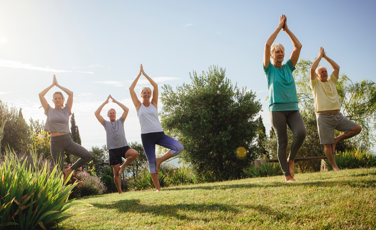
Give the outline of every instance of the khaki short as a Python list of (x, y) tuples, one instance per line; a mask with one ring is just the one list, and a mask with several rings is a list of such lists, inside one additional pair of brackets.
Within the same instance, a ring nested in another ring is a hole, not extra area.
[(343, 113), (335, 114), (335, 115), (324, 113), (317, 113), (316, 116), (319, 135), (321, 145), (322, 144), (333, 144), (334, 142), (334, 130), (337, 130), (345, 133), (349, 131), (357, 125), (356, 123), (348, 119), (341, 114)]

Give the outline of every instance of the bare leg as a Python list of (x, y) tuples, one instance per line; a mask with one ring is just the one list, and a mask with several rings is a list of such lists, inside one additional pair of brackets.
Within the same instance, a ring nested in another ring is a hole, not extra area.
[(118, 175), (119, 177), (122, 171), (123, 171), (125, 167), (134, 161), (138, 156), (138, 152), (133, 149), (129, 149), (125, 154), (126, 161), (121, 166), (119, 172), (118, 170)]
[(343, 133), (335, 138), (335, 140), (334, 144), (336, 144), (341, 141), (352, 137), (360, 133), (362, 129), (361, 126), (358, 125), (356, 126), (349, 131), (345, 133)]
[(115, 165), (113, 166), (114, 172), (114, 182), (119, 194), (122, 194), (123, 193), (121, 189), (121, 180), (119, 174), (120, 176), (119, 170), (120, 172), (120, 164)]
[(294, 161), (289, 159), (288, 160), (289, 172), (292, 178), (293, 176), (294, 178)]
[(171, 152), (171, 150), (168, 151), (168, 152), (161, 157), (160, 158), (156, 158), (156, 171), (158, 175), (159, 171), (159, 168), (162, 162), (163, 162), (172, 157), (174, 157), (174, 156)]
[(63, 170), (64, 176), (63, 184), (64, 182), (64, 185), (68, 177), (73, 171), (71, 168), (68, 168)]
[(157, 173), (150, 173), (152, 179), (155, 187), (156, 188), (156, 192), (159, 192), (160, 190), (160, 186), (159, 182), (158, 175)]
[(332, 166), (335, 171), (339, 171), (340, 170), (336, 164), (335, 159), (334, 153), (333, 152), (333, 148), (332, 144), (325, 144), (324, 147), (324, 151), (327, 158), (329, 162)]

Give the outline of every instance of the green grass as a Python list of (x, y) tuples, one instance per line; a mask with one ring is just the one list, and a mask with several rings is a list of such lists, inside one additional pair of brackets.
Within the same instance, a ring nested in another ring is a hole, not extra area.
[(70, 211), (74, 213), (84, 213), (64, 221), (62, 227), (78, 229), (376, 229), (376, 167), (366, 169), (358, 169), (300, 174), (294, 175), (298, 183), (284, 183), (284, 176), (254, 178), (232, 181), (191, 185), (165, 188), (157, 194), (154, 190), (127, 192), (121, 195), (111, 194), (89, 197), (82, 200), (93, 205), (92, 207), (81, 206), (75, 207)]

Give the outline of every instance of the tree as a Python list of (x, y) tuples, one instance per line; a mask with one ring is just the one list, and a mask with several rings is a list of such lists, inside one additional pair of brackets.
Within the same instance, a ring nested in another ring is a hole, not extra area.
[(2, 132), (1, 149), (7, 149), (8, 147), (18, 153), (24, 152), (27, 150), (29, 138), (29, 128), (23, 117), (22, 113), (22, 109), (17, 109), (14, 107), (10, 107), (4, 102), (0, 101), (0, 121), (7, 121), (0, 125), (4, 125)]
[(30, 117), (29, 123), (30, 143), (30, 148), (31, 150), (36, 152), (37, 155), (43, 157), (43, 159), (51, 159), (50, 146), (50, 133), (44, 130), (44, 121), (40, 122), (39, 120), (34, 120)]
[(143, 170), (147, 170), (148, 164), (146, 155), (143, 148), (142, 144), (141, 144), (137, 142), (131, 142), (130, 144), (129, 142), (129, 147), (135, 150), (139, 153), (138, 157), (130, 164), (126, 167), (125, 168), (123, 172), (127, 175), (131, 175), (134, 180), (136, 176)]
[(265, 144), (267, 139), (266, 135), (266, 131), (265, 127), (263, 123), (263, 120), (261, 116), (259, 116), (258, 120), (257, 118), (258, 127), (259, 127), (257, 131), (257, 142), (258, 154), (261, 158), (262, 157), (269, 159), (269, 154), (265, 147)]
[[(255, 100), (256, 96), (252, 91), (248, 91), (244, 88), (241, 90), (231, 84), (230, 80), (226, 78), (224, 69), (213, 66), (209, 68), (208, 72), (202, 72), (202, 76), (198, 76), (197, 72), (190, 73), (192, 84), (184, 84), (176, 88), (175, 93), (169, 85), (164, 85), (161, 100), (163, 106), (161, 116), (162, 126), (167, 133), (180, 141), (184, 146), (186, 152), (182, 156), (186, 161), (190, 162), (193, 168), (199, 177), (212, 178), (209, 180), (219, 180), (241, 178), (244, 176), (243, 169), (249, 166), (256, 157), (257, 153), (257, 149), (252, 143), (257, 134), (257, 123), (254, 118), (259, 112), (261, 108), (260, 102)], [(245, 147), (247, 151), (247, 155), (241, 159), (236, 156), (236, 149), (241, 146)]]
[(81, 140), (79, 132), (79, 129), (77, 125), (76, 125), (74, 113), (73, 113), (71, 117), (71, 134), (70, 132), (73, 141), (78, 144), (81, 145)]
[[(71, 117), (71, 132), (70, 134), (73, 141), (78, 144), (81, 145), (81, 140), (79, 132), (79, 129), (77, 125), (76, 125), (74, 113), (73, 113)], [(73, 155), (71, 156), (71, 154), (67, 152), (65, 152), (66, 156), (66, 161), (68, 164), (74, 161), (78, 160), (78, 157), (77, 157)], [(72, 159), (70, 158), (72, 157)]]
[[(104, 168), (105, 167), (97, 165), (100, 163), (103, 163), (107, 161), (108, 159), (108, 151), (106, 145), (103, 145), (101, 148), (96, 146), (93, 146), (89, 151), (92, 155), (93, 157), (91, 161), (91, 162), (95, 164), (95, 173), (98, 177), (99, 176), (104, 173)], [(88, 164), (91, 165), (91, 163)]]

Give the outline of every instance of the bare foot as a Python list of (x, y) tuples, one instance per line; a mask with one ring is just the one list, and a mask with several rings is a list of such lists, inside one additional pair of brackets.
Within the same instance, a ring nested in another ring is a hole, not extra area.
[(296, 180), (291, 176), (286, 176), (285, 179), (286, 182), (296, 182)]
[(120, 176), (125, 167), (124, 163), (120, 168), (117, 174), (117, 176)]
[(162, 162), (160, 158), (156, 158), (155, 163), (156, 161), (156, 172), (158, 176), (159, 173), (159, 168)]
[(335, 171), (339, 171), (341, 170), (337, 167), (333, 167), (333, 170)]
[(118, 193), (120, 194), (120, 195), (124, 193), (122, 191)]
[(64, 176), (63, 184), (65, 184), (66, 181), (68, 177), (73, 171), (72, 169), (68, 168), (63, 170)]
[(294, 178), (294, 161), (293, 161), (289, 159), (288, 158), (289, 172), (292, 178), (293, 176)]
[(156, 190), (156, 192), (159, 192), (161, 190)]

